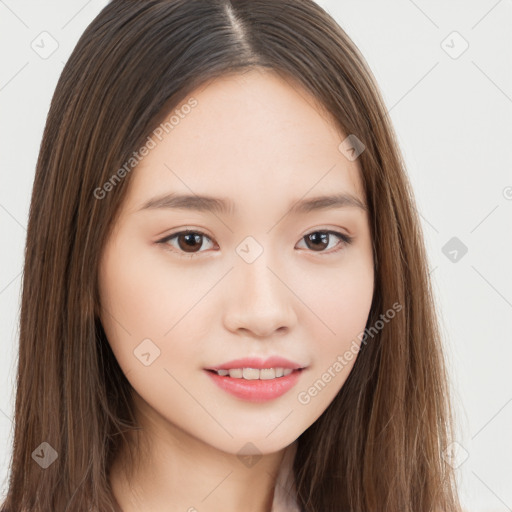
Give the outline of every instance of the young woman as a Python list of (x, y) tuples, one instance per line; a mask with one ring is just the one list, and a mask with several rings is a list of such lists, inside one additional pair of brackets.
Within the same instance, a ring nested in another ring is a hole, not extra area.
[(409, 182), (376, 84), (361, 54), (336, 22), (312, 0), (114, 0), (91, 22), (65, 66), (52, 101), (37, 165), (28, 228), (20, 323), (20, 344), (14, 440), (9, 489), (1, 511), (159, 511), (452, 512), (459, 510), (453, 476), (444, 454), (451, 439), (452, 424), (447, 382), (421, 230)]

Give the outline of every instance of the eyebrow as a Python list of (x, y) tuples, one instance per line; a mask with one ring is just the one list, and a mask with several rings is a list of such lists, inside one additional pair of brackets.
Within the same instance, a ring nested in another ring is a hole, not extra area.
[[(224, 214), (232, 214), (236, 213), (236, 207), (232, 200), (204, 195), (186, 195), (171, 193), (160, 196), (154, 197), (146, 201), (138, 211), (150, 209), (182, 209), (209, 212)], [(291, 203), (289, 207), (289, 213), (294, 214), (302, 214), (320, 210), (335, 209), (353, 207), (368, 211), (368, 207), (357, 197), (349, 193), (342, 193), (338, 194), (319, 196), (307, 199), (302, 199)]]

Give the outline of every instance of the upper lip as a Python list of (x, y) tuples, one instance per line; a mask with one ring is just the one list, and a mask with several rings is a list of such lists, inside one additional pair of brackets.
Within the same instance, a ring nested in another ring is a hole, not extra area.
[(243, 368), (265, 369), (272, 368), (289, 368), (295, 370), (305, 368), (300, 364), (278, 356), (272, 356), (265, 360), (258, 358), (247, 358), (232, 360), (222, 364), (205, 368), (208, 370), (225, 370)]

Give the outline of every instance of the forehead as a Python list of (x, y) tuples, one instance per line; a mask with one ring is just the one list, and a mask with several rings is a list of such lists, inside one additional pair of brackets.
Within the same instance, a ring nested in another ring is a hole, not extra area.
[[(156, 144), (135, 168), (129, 200), (140, 205), (152, 196), (170, 192), (227, 197), (242, 207), (262, 198), (279, 201), (309, 195), (349, 193), (365, 202), (357, 161), (349, 161), (338, 148), (344, 136), (331, 118), (324, 113), (314, 98), (295, 83), (272, 72), (256, 70), (244, 73), (228, 75), (209, 82), (193, 91), (163, 119), (160, 137), (151, 136)], [(172, 115), (174, 123), (165, 126)], [(193, 103), (193, 107), (182, 108)]]

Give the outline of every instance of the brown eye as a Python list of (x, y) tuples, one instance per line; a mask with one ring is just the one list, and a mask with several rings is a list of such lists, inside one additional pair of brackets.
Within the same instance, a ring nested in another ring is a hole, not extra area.
[[(332, 254), (337, 252), (352, 242), (353, 237), (335, 231), (323, 230), (317, 230), (304, 236), (301, 240), (306, 242), (306, 248), (318, 253)], [(205, 240), (212, 242), (210, 238), (203, 233), (198, 231), (186, 230), (171, 235), (159, 241), (158, 243), (165, 245), (172, 251), (176, 253), (180, 256), (187, 256), (192, 257), (196, 254), (203, 252), (201, 249)], [(337, 239), (341, 241), (337, 244), (331, 243)]]
[(329, 244), (329, 239), (330, 235), (325, 232), (315, 232), (305, 236), (306, 243), (308, 247), (314, 250), (322, 250), (326, 248)]
[[(187, 253), (192, 254), (200, 252), (202, 246), (205, 239), (210, 240), (205, 234), (195, 231), (183, 231), (171, 235), (159, 241), (159, 243), (170, 245), (172, 249), (179, 253)], [(170, 243), (176, 241), (178, 244)]]
[[(307, 247), (308, 248), (315, 252), (327, 252), (331, 253), (336, 252), (352, 242), (352, 238), (345, 234), (333, 231), (315, 231), (303, 237)], [(331, 240), (333, 240), (333, 236), (342, 241), (336, 245), (340, 246), (332, 251), (327, 251), (324, 249), (335, 247), (335, 245), (331, 245)]]
[(178, 245), (180, 249), (186, 252), (196, 252), (195, 249), (201, 248), (202, 242), (202, 235), (193, 233), (184, 233), (186, 234), (181, 234), (177, 236)]

